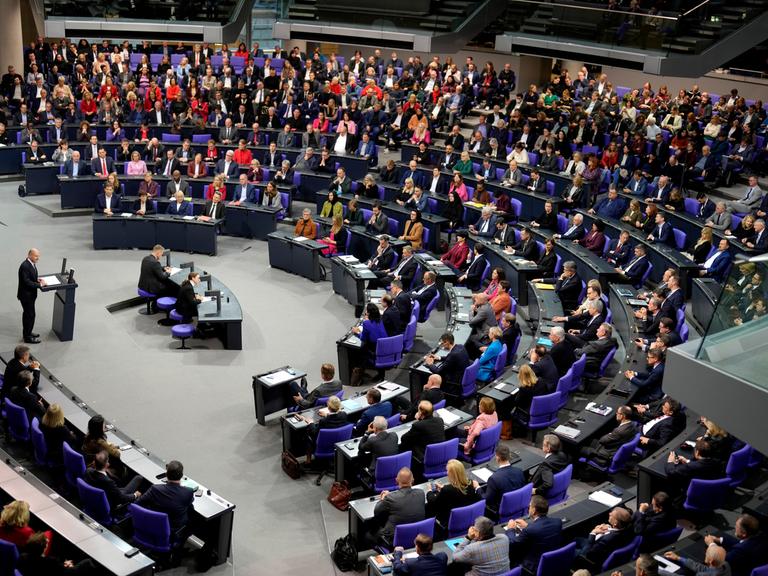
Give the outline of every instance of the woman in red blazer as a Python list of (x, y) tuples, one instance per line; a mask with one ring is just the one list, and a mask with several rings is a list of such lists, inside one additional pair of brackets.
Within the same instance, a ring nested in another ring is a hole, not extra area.
[(207, 188), (205, 196), (206, 200), (212, 200), (215, 192), (220, 192), (220, 196), (222, 202), (226, 199), (226, 187), (224, 184), (224, 177), (221, 175), (216, 175), (213, 181)]

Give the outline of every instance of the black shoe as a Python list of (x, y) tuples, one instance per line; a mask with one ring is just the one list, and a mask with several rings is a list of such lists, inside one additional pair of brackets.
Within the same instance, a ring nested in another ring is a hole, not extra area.
[(25, 343), (30, 344), (36, 344), (41, 342), (40, 338), (32, 337), (30, 338), (25, 338), (24, 341)]
[(34, 338), (39, 338), (40, 336), (39, 334), (35, 333), (31, 333), (31, 337)]

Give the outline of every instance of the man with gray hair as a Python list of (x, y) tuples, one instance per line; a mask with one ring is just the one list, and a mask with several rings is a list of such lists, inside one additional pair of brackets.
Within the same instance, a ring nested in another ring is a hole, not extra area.
[(744, 240), (746, 246), (759, 252), (764, 253), (768, 248), (768, 234), (765, 233), (765, 220), (761, 219), (756, 219), (754, 223), (754, 228), (755, 234)]
[(551, 330), (549, 335), (552, 345), (550, 352), (551, 357), (560, 377), (564, 375), (576, 360), (573, 344), (565, 338), (565, 331), (563, 327), (559, 326), (555, 326)]
[(564, 311), (568, 312), (576, 309), (582, 288), (581, 281), (577, 273), (576, 263), (573, 261), (566, 261), (563, 265), (563, 271), (559, 277), (535, 279), (534, 282), (541, 282), (555, 285), (555, 291), (560, 299), (563, 307)]
[(698, 576), (731, 576), (731, 569), (729, 565), (726, 561), (726, 551), (723, 547), (716, 544), (707, 546), (704, 562), (702, 563), (692, 559), (681, 556), (673, 551), (669, 551), (665, 552), (664, 557), (681, 565), (693, 572)]
[[(640, 554), (635, 563), (635, 576), (658, 576), (659, 572), (659, 564), (652, 555), (644, 553), (645, 554)], [(619, 571), (614, 571), (611, 576), (620, 576), (623, 574)]]
[(731, 228), (732, 217), (730, 212), (727, 209), (727, 204), (723, 201), (716, 202), (714, 213), (706, 220), (705, 225), (715, 230), (725, 230)]
[(473, 234), (486, 238), (492, 238), (496, 232), (496, 217), (494, 214), (494, 208), (490, 206), (484, 206), (481, 212), (481, 216), (475, 224), (469, 226), (469, 231)]
[(566, 468), (569, 463), (569, 459), (567, 455), (561, 451), (561, 442), (559, 436), (552, 434), (547, 434), (543, 436), (542, 445), (542, 450), (544, 453), (544, 460), (535, 470), (531, 476), (530, 481), (533, 485), (534, 494), (545, 495), (554, 484), (554, 475)]
[(601, 299), (587, 301), (587, 311), (588, 319), (582, 329), (572, 329), (564, 336), (577, 348), (582, 347), (598, 338), (597, 332), (601, 323), (605, 320), (604, 305)]
[(361, 454), (370, 454), (370, 461), (366, 468), (371, 475), (375, 472), (376, 462), (379, 457), (395, 455), (398, 451), (398, 437), (396, 433), (387, 432), (387, 419), (382, 416), (376, 416), (370, 424), (360, 441), (358, 449)]
[(744, 213), (748, 213), (759, 208), (761, 204), (763, 193), (758, 184), (758, 177), (753, 175), (749, 177), (747, 189), (743, 196), (739, 199), (735, 201), (730, 201), (726, 203), (727, 208), (729, 212)]
[(483, 515), (475, 519), (474, 525), (470, 527), (464, 541), (459, 543), (453, 555), (453, 562), (465, 564), (471, 569), (465, 573), (470, 576), (486, 576), (502, 574), (509, 570), (509, 540), (502, 534), (494, 535), (494, 522)]
[(584, 236), (586, 232), (583, 226), (583, 214), (577, 213), (573, 215), (570, 227), (561, 235), (556, 233), (553, 237), (557, 239), (570, 240), (579, 240)]
[(586, 355), (585, 371), (589, 373), (596, 373), (610, 350), (618, 345), (616, 340), (612, 335), (613, 328), (610, 324), (603, 322), (598, 327), (595, 335), (595, 339), (585, 343), (574, 351), (577, 356)]
[(488, 295), (483, 292), (473, 294), (473, 304), (471, 307), (469, 325), (472, 331), (466, 345), (471, 358), (479, 357), (479, 348), (486, 343), (489, 329), (494, 326), (498, 326), (494, 312), (489, 302)]

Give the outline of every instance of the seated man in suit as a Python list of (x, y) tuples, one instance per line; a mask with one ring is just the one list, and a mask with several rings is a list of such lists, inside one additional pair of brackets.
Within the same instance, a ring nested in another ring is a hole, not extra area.
[(581, 280), (577, 274), (577, 270), (576, 263), (572, 261), (567, 261), (563, 263), (563, 271), (558, 278), (540, 278), (533, 281), (538, 282), (555, 285), (555, 290), (562, 303), (564, 311), (568, 312), (576, 309), (578, 305), (578, 301), (582, 288)]
[(393, 303), (400, 316), (401, 324), (405, 326), (410, 320), (413, 307), (412, 301), (410, 295), (403, 290), (403, 282), (398, 279), (394, 279), (390, 285), (390, 293), (393, 298)]
[(565, 331), (561, 326), (556, 326), (551, 329), (549, 336), (552, 343), (549, 354), (556, 367), (559, 377), (564, 376), (574, 363), (576, 361), (575, 348), (571, 342), (566, 339), (565, 335)]
[(442, 384), (442, 377), (438, 374), (431, 374), (419, 395), (415, 398), (413, 402), (409, 402), (401, 396), (393, 400), (393, 404), (398, 400), (402, 400), (398, 404), (402, 406), (400, 418), (401, 422), (411, 421), (415, 419), (418, 409), (419, 403), (424, 400), (430, 402), (433, 406), (446, 398), (441, 388)]
[(0, 389), (0, 402), (10, 391), (14, 387), (22, 384), (21, 373), (27, 371), (32, 375), (33, 379), (30, 390), (33, 394), (37, 394), (40, 376), (40, 363), (31, 358), (30, 349), (27, 345), (19, 345), (15, 347), (13, 358), (9, 360), (6, 365), (3, 377), (4, 385)]
[(473, 258), (465, 273), (458, 277), (457, 281), (464, 284), (468, 289), (475, 291), (479, 290), (481, 285), (483, 275), (488, 262), (483, 254), (485, 249), (481, 243), (475, 243), (473, 250)]
[(733, 576), (749, 576), (754, 569), (766, 563), (765, 552), (768, 541), (764, 532), (760, 532), (760, 525), (758, 519), (749, 514), (741, 514), (736, 521), (734, 535), (724, 534), (720, 536), (712, 535), (705, 536), (705, 542), (708, 546), (719, 544), (726, 549), (726, 561), (731, 568)]
[(577, 543), (577, 554), (589, 565), (596, 567), (597, 571), (612, 552), (629, 544), (635, 536), (631, 513), (625, 508), (617, 506), (609, 512), (608, 523), (597, 525), (590, 533), (587, 539)]
[(473, 359), (480, 355), (479, 348), (488, 343), (488, 331), (491, 327), (498, 326), (495, 314), (489, 301), (488, 296), (485, 292), (473, 293), (473, 303), (469, 315), (469, 325), (472, 331), (467, 342), (468, 352)]
[(675, 512), (672, 506), (671, 497), (665, 492), (661, 491), (654, 494), (650, 503), (645, 502), (639, 504), (637, 511), (633, 514), (633, 519), (635, 534), (643, 536), (653, 536), (674, 529), (677, 524)]
[(114, 163), (111, 157), (107, 157), (106, 149), (102, 148), (99, 148), (98, 153), (98, 157), (92, 159), (91, 164), (91, 172), (96, 176), (104, 178), (114, 171)]
[(94, 212), (97, 213), (111, 216), (115, 213), (119, 213), (121, 208), (121, 199), (119, 194), (114, 194), (114, 189), (112, 185), (106, 184), (104, 187), (104, 192), (98, 195), (96, 199)]
[(678, 401), (667, 396), (659, 400), (646, 404), (633, 404), (633, 408), (638, 415), (641, 425), (640, 447), (645, 450), (646, 454), (651, 454), (666, 444), (677, 434), (685, 428), (686, 418)]
[(722, 238), (718, 244), (718, 248), (702, 265), (702, 270), (698, 273), (702, 277), (707, 277), (712, 278), (721, 283), (726, 282), (726, 276), (732, 261), (732, 256), (729, 250), (730, 244), (728, 239)]
[(369, 406), (361, 415), (354, 427), (353, 432), (353, 436), (361, 436), (367, 430), (368, 426), (376, 416), (382, 416), (388, 419), (392, 414), (392, 404), (388, 401), (381, 402), (381, 392), (376, 388), (371, 388), (366, 393), (366, 399)]
[(183, 193), (179, 191), (175, 193), (174, 199), (168, 206), (165, 214), (183, 216), (190, 215), (193, 213), (190, 209), (190, 203), (184, 199)]
[(181, 191), (185, 196), (190, 195), (189, 183), (186, 179), (182, 179), (180, 170), (173, 170), (171, 177), (166, 186), (166, 195), (170, 198), (174, 196), (177, 191)]
[(493, 207), (489, 206), (484, 206), (481, 212), (480, 218), (473, 224), (469, 226), (469, 231), (472, 233), (484, 238), (492, 238), (496, 231), (496, 218)]
[(141, 216), (155, 214), (155, 209), (153, 201), (150, 199), (146, 190), (139, 190), (139, 199), (136, 200), (133, 205), (133, 213)]
[(395, 306), (392, 296), (389, 294), (384, 294), (381, 299), (381, 307), (383, 308), (382, 317), (382, 321), (388, 337), (395, 336), (404, 333), (406, 326), (402, 324), (399, 312)]
[(533, 495), (530, 501), (528, 510), (529, 520), (521, 519), (508, 520), (506, 535), (509, 540), (509, 550), (511, 562), (515, 564), (520, 564), (527, 573), (536, 575), (541, 557), (544, 553), (560, 548), (561, 544), (562, 521), (558, 518), (548, 518), (549, 505), (546, 499), (539, 495)]
[(301, 382), (295, 381), (291, 382), (290, 387), (292, 397), (297, 406), (302, 410), (310, 408), (314, 406), (319, 398), (332, 396), (336, 394), (342, 390), (342, 386), (341, 381), (335, 378), (335, 366), (329, 363), (323, 363), (320, 368), (321, 382), (317, 387), (310, 392), (307, 389), (306, 382), (303, 377)]
[(576, 355), (586, 354), (585, 372), (589, 373), (597, 373), (603, 361), (604, 361), (610, 350), (616, 348), (618, 344), (616, 340), (612, 335), (613, 327), (609, 324), (602, 321), (599, 325), (595, 335), (596, 339), (588, 342), (581, 348), (576, 348)]
[(89, 173), (88, 166), (81, 158), (80, 152), (75, 149), (72, 153), (72, 159), (65, 163), (65, 174), (72, 178), (86, 175)]
[(605, 318), (603, 311), (604, 305), (601, 299), (589, 300), (586, 306), (589, 318), (581, 329), (575, 328), (569, 330), (565, 337), (570, 342), (577, 348), (581, 348), (598, 338), (598, 331)]
[(394, 279), (400, 280), (404, 286), (411, 286), (415, 275), (418, 263), (413, 257), (413, 248), (407, 244), (402, 250), (402, 257), (396, 266), (390, 270), (386, 270), (386, 275), (370, 281), (369, 286), (370, 289), (387, 287)]
[(648, 183), (642, 174), (642, 172), (639, 168), (634, 170), (632, 178), (630, 180), (623, 189), (624, 193), (641, 197), (645, 197), (646, 188)]
[(398, 472), (397, 481), (398, 489), (392, 492), (384, 491), (379, 495), (379, 500), (374, 509), (374, 518), (380, 527), (375, 532), (370, 540), (378, 543), (382, 542), (391, 547), (396, 527), (401, 524), (407, 524), (424, 520), (426, 513), (425, 505), (426, 499), (424, 490), (413, 488), (414, 477), (410, 469), (404, 467)]
[(445, 440), (445, 428), (443, 420), (440, 417), (433, 414), (433, 404), (425, 399), (419, 402), (414, 422), (409, 431), (404, 434), (401, 439), (401, 450), (404, 451), (412, 450), (412, 459), (418, 462), (423, 462), (424, 458), (424, 453), (427, 445), (441, 442)]
[(511, 247), (504, 248), (504, 252), (508, 254), (514, 254), (523, 259), (534, 262), (538, 261), (540, 256), (539, 248), (530, 229), (526, 227), (520, 233), (520, 242)]
[(533, 490), (535, 494), (541, 495), (546, 497), (547, 493), (552, 487), (554, 483), (554, 475), (567, 467), (569, 463), (569, 458), (561, 449), (561, 442), (558, 436), (553, 434), (545, 434), (542, 443), (542, 450), (545, 456), (543, 462), (538, 466), (530, 477), (530, 481), (533, 485)]
[[(729, 576), (736, 573), (732, 571), (729, 564), (726, 560), (727, 554), (725, 549), (721, 546), (714, 543), (711, 545), (707, 546), (704, 556), (704, 561), (700, 562), (691, 558), (685, 557), (672, 550), (665, 552), (663, 557), (685, 568), (687, 573), (692, 573), (698, 576)], [(664, 570), (664, 574), (670, 573)], [(746, 576), (750, 573), (743, 573)]]
[[(368, 464), (364, 466), (367, 472), (371, 475), (375, 474), (376, 462), (378, 457), (392, 456), (398, 453), (398, 434), (387, 431), (387, 419), (382, 416), (376, 416), (369, 425), (362, 437), (358, 445), (359, 453), (370, 458)], [(363, 462), (367, 461), (365, 456)]]
[(496, 231), (493, 238), (494, 243), (499, 245), (503, 248), (516, 245), (515, 229), (502, 218), (496, 220)]
[(608, 192), (607, 196), (598, 202), (593, 208), (589, 210), (589, 214), (595, 214), (599, 217), (617, 220), (621, 218), (627, 208), (624, 199), (618, 197), (618, 193), (615, 187), (612, 184)]
[(389, 228), (389, 220), (387, 215), (383, 213), (380, 202), (377, 200), (372, 204), (371, 216), (365, 224), (367, 231), (373, 234), (386, 234)]
[(530, 351), (530, 357), (531, 367), (540, 384), (546, 387), (548, 393), (555, 391), (559, 378), (559, 374), (556, 366), (546, 346), (537, 344)]
[(447, 574), (447, 567), (448, 559), (445, 552), (432, 553), (433, 545), (433, 539), (429, 536), (425, 534), (418, 534), (414, 541), (417, 557), (405, 559), (403, 557), (404, 548), (401, 545), (395, 548), (392, 561), (394, 574), (398, 576), (409, 574), (415, 576), (435, 576)]
[(632, 244), (630, 240), (630, 233), (624, 229), (620, 234), (619, 238), (614, 239), (609, 242), (608, 251), (605, 253), (604, 257), (608, 263), (618, 267), (622, 267), (626, 264), (631, 261), (633, 253)]
[[(166, 477), (164, 483), (154, 484), (143, 494), (137, 499), (136, 504), (154, 511), (167, 514), (170, 526), (172, 539), (174, 534), (179, 534), (188, 525), (189, 517), (193, 510), (194, 492), (191, 488), (182, 485), (181, 481), (184, 476), (183, 466), (181, 462), (173, 460), (166, 464)], [(183, 534), (180, 539), (184, 538)]]
[(461, 393), (461, 384), (465, 369), (472, 363), (464, 346), (456, 343), (452, 332), (445, 332), (440, 337), (440, 348), (447, 350), (447, 354), (442, 358), (431, 354), (426, 356), (424, 360), (425, 365), (433, 374), (437, 374), (441, 376), (443, 385), (442, 386), (445, 392), (454, 396), (459, 396)]
[(629, 442), (635, 437), (636, 429), (634, 422), (632, 420), (632, 409), (628, 406), (619, 406), (616, 410), (616, 414), (615, 418), (618, 424), (614, 429), (597, 439), (592, 441), (590, 445), (581, 449), (581, 456), (602, 466), (607, 466), (621, 446)]
[(139, 475), (134, 476), (125, 486), (120, 487), (113, 478), (108, 470), (109, 462), (109, 455), (106, 450), (102, 450), (94, 456), (90, 467), (86, 469), (84, 480), (93, 487), (103, 490), (111, 509), (114, 510), (119, 506), (134, 502), (142, 495), (139, 489), (143, 481), (143, 477)]
[(230, 204), (238, 206), (245, 202), (257, 203), (258, 199), (258, 190), (256, 186), (248, 182), (247, 174), (239, 174), (239, 182), (233, 191), (233, 198)]
[(505, 493), (519, 489), (525, 485), (525, 480), (523, 472), (510, 464), (511, 456), (511, 451), (509, 447), (498, 442), (495, 452), (495, 460), (498, 467), (490, 476), (485, 486), (480, 486), (477, 480), (473, 480), (473, 484), (477, 493), (486, 500), (486, 509), (493, 512), (494, 514), (498, 511), (502, 498)]
[(151, 254), (144, 257), (141, 264), (140, 276), (138, 283), (138, 288), (157, 296), (165, 295), (176, 297), (178, 292), (178, 286), (169, 279), (171, 268), (167, 266), (163, 267), (159, 262), (165, 251), (164, 247), (158, 244), (153, 247)]
[(427, 271), (423, 274), (422, 283), (409, 292), (409, 295), (412, 300), (419, 303), (420, 307), (420, 314), (424, 317), (428, 304), (432, 301), (439, 292), (435, 283), (436, 275), (434, 271)]
[(691, 480), (696, 479), (715, 479), (724, 477), (723, 464), (721, 460), (712, 457), (712, 451), (710, 442), (704, 439), (698, 439), (695, 446), (693, 458), (689, 459), (679, 455), (674, 451), (670, 451), (665, 465), (665, 469), (669, 483), (683, 493), (687, 490)]
[(216, 165), (216, 174), (223, 174), (228, 179), (233, 179), (237, 177), (239, 173), (239, 166), (234, 159), (234, 153), (232, 150), (228, 150), (225, 155), (225, 158), (218, 161)]
[(217, 189), (213, 194), (212, 199), (206, 202), (203, 212), (204, 213), (196, 218), (201, 221), (219, 220), (225, 218), (225, 204), (221, 200), (221, 192)]
[(45, 408), (42, 402), (35, 393), (31, 392), (31, 388), (34, 382), (34, 378), (31, 371), (24, 370), (17, 376), (18, 385), (14, 386), (7, 394), (7, 399), (25, 410), (29, 421), (36, 417), (40, 420), (45, 413)]
[(155, 166), (155, 174), (161, 175), (172, 178), (174, 172), (179, 170), (179, 174), (182, 167), (180, 161), (175, 156), (175, 152), (172, 148), (165, 149), (165, 157), (157, 162)]
[(664, 370), (664, 354), (660, 351), (656, 349), (649, 349), (646, 354), (648, 370), (640, 373), (630, 370), (626, 370), (624, 374), (631, 384), (639, 388), (635, 398), (636, 402), (641, 403), (646, 403), (663, 397), (662, 385)]
[(647, 257), (645, 244), (637, 244), (634, 248), (634, 257), (624, 266), (615, 268), (616, 272), (620, 274), (625, 281), (634, 285), (639, 285), (650, 264)]
[(675, 240), (671, 225), (666, 220), (666, 215), (662, 212), (657, 212), (655, 219), (655, 225), (646, 238), (651, 242), (670, 245), (671, 246), (675, 246)]
[(583, 214), (577, 213), (573, 215), (570, 225), (562, 235), (558, 234), (553, 235), (556, 239), (571, 240), (571, 241), (580, 240), (586, 235), (586, 231), (583, 225)]
[(390, 244), (388, 235), (384, 234), (379, 239), (379, 244), (375, 252), (367, 262), (369, 269), (376, 274), (377, 278), (383, 278), (387, 276), (392, 268), (392, 263), (395, 257), (395, 252)]
[(462, 574), (466, 573), (471, 576), (488, 575), (498, 575), (507, 573), (510, 567), (509, 542), (503, 534), (494, 534), (494, 522), (485, 516), (479, 516), (474, 520), (474, 524), (470, 526), (465, 537), (457, 546), (453, 554), (453, 568), (456, 574)]

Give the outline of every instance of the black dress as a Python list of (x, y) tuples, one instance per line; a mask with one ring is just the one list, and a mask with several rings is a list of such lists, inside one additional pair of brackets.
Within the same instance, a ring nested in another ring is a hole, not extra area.
[(554, 277), (557, 260), (556, 252), (553, 250), (548, 253), (545, 250), (537, 264), (542, 268), (542, 277)]
[(695, 263), (699, 264), (703, 264), (707, 259), (709, 253), (712, 247), (712, 243), (710, 241), (706, 241), (694, 247), (693, 252), (693, 259)]

